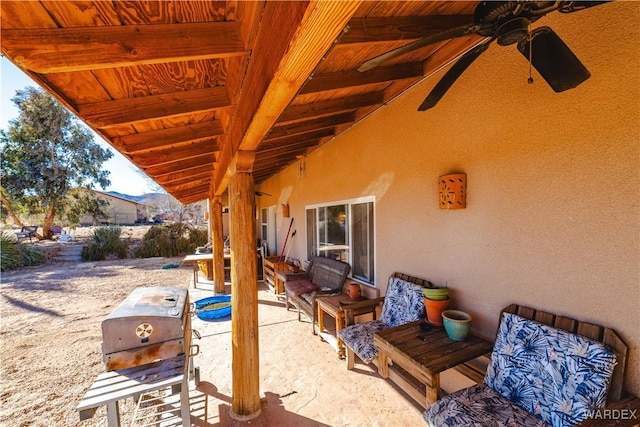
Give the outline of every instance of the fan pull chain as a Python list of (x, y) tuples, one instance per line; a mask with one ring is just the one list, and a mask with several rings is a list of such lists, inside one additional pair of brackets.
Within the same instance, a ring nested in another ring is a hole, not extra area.
[(532, 43), (531, 28), (531, 24), (529, 23), (527, 30), (528, 34), (529, 44), (529, 76), (528, 80), (527, 80), (529, 84), (533, 84), (534, 80), (532, 76)]

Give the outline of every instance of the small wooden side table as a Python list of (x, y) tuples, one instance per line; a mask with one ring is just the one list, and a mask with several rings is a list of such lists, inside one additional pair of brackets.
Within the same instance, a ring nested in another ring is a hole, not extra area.
[[(419, 325), (425, 321), (421, 320), (396, 327), (382, 330), (375, 333), (373, 343), (378, 349), (378, 372), (384, 378), (389, 378), (401, 387), (404, 391), (425, 408), (431, 405), (441, 396), (440, 383), (440, 373), (448, 369), (452, 368), (492, 351), (493, 343), (471, 334), (463, 341), (454, 341), (449, 338), (443, 328), (435, 327), (429, 332), (422, 332)], [(423, 385), (419, 388), (414, 388), (413, 382), (404, 377), (405, 372)], [(393, 360), (393, 367), (389, 366), (389, 360)], [(394, 368), (401, 367), (401, 371)]]
[[(347, 325), (353, 323), (353, 319), (346, 319), (343, 306), (353, 303), (368, 300), (364, 297), (357, 300), (352, 300), (346, 293), (334, 296), (326, 296), (317, 298), (316, 301), (318, 309), (318, 335), (325, 341), (333, 345), (342, 360), (345, 356), (345, 351), (343, 343), (337, 333)], [(353, 317), (366, 314), (372, 314), (375, 320), (376, 312), (376, 305), (373, 306), (359, 307), (352, 310)], [(335, 319), (336, 327), (335, 336), (324, 328), (324, 315), (325, 313)]]

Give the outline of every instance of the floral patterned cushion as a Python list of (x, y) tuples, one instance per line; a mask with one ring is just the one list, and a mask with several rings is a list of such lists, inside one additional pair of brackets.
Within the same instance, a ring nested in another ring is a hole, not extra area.
[(396, 277), (391, 277), (387, 289), (381, 313), (380, 320), (390, 327), (394, 327), (418, 320), (425, 317), (425, 311), (423, 299), (422, 287), (413, 283), (405, 281)]
[(377, 348), (373, 345), (373, 337), (376, 332), (387, 328), (387, 325), (379, 320), (375, 320), (373, 321), (365, 322), (352, 325), (339, 331), (339, 336), (348, 347), (352, 349), (357, 356), (366, 363), (369, 363), (377, 357), (378, 352)]
[(488, 426), (497, 427), (542, 427), (550, 425), (534, 416), (520, 407), (514, 404), (485, 384), (478, 384), (441, 398), (429, 407), (422, 415), (429, 427), (484, 427)]
[(604, 345), (581, 336), (538, 323), (510, 313), (504, 313), (497, 335), (491, 359), (485, 378), (485, 383), (512, 402), (556, 427), (572, 426), (585, 419), (591, 411), (601, 408), (605, 403), (610, 380), (616, 363), (615, 353)]
[(601, 343), (505, 312), (500, 325), (491, 359), (484, 382), (442, 398), (429, 407), (423, 415), (429, 426), (545, 426), (562, 427), (575, 425), (587, 418), (590, 412), (605, 405), (608, 388), (616, 361), (615, 353)]
[(425, 311), (422, 299), (422, 287), (395, 277), (390, 277), (382, 309), (380, 320), (351, 325), (339, 331), (339, 336), (348, 347), (352, 349), (357, 356), (366, 363), (370, 363), (378, 355), (378, 350), (373, 344), (373, 335), (380, 330), (401, 325), (425, 317)]

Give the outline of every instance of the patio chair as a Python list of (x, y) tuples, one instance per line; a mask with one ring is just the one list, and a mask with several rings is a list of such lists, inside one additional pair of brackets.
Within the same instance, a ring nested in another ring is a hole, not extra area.
[(285, 292), (285, 306), (288, 311), (289, 305), (292, 304), (297, 308), (299, 322), (301, 319), (301, 312), (303, 312), (311, 319), (312, 329), (312, 333), (316, 335), (315, 326), (317, 319), (317, 307), (316, 298), (322, 296), (332, 295), (341, 293), (350, 270), (350, 265), (341, 261), (329, 258), (313, 256), (305, 272), (293, 273), (285, 274), (286, 279), (284, 284)]
[(16, 236), (18, 239), (22, 239), (29, 238), (30, 243), (31, 242), (33, 237), (35, 237), (37, 230), (38, 226), (26, 226), (22, 227), (20, 232), (15, 232)]
[[(377, 356), (379, 352), (373, 343), (373, 337), (375, 333), (381, 330), (402, 325), (425, 317), (422, 288), (426, 286), (432, 286), (431, 282), (397, 273), (390, 277), (385, 297), (361, 302), (344, 307), (345, 311), (368, 304), (382, 304), (380, 319), (351, 325), (338, 332), (346, 348), (347, 358), (347, 369), (353, 370), (355, 362), (355, 354), (366, 363), (373, 363), (378, 366)], [(346, 318), (353, 317), (347, 315)]]

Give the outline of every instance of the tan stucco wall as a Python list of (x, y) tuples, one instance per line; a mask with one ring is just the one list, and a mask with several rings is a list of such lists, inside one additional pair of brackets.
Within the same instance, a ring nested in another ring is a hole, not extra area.
[[(515, 47), (493, 46), (471, 66), (435, 109), (421, 114), (415, 110), (440, 76), (426, 81), (307, 157), (305, 178), (299, 180), (295, 164), (259, 188), (275, 196), (258, 198), (260, 206), (289, 203), (298, 233), (291, 256), (304, 258), (305, 205), (350, 199), (362, 196), (376, 196), (376, 285), (384, 289), (387, 277), (395, 270), (427, 278), (439, 285), (447, 284), (452, 288), (453, 304), (474, 314), (476, 330), (493, 337), (500, 309), (513, 302), (613, 327), (630, 346), (627, 389), (640, 396), (640, 247), (639, 243), (640, 43), (640, 3), (617, 2), (570, 15), (551, 14), (535, 24), (553, 27), (589, 69), (593, 77), (575, 89), (556, 95), (539, 76), (533, 85), (527, 85), (528, 65)], [(450, 172), (465, 172), (468, 178), (467, 209), (455, 211), (438, 210), (437, 177)], [(282, 242), (289, 222), (279, 211), (279, 235)]]

